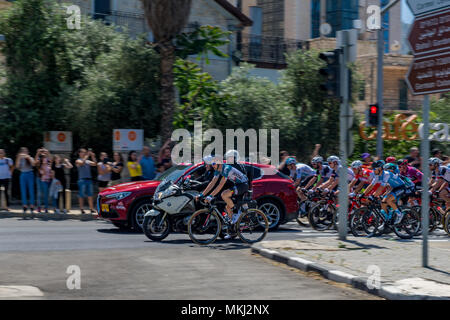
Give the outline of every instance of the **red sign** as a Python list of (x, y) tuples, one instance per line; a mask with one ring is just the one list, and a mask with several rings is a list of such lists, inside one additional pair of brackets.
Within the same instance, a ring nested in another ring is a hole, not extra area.
[(450, 50), (449, 52), (420, 57), (416, 57), (411, 65), (407, 77), (407, 81), (413, 94), (415, 95), (436, 93), (450, 91)]
[(415, 20), (413, 26), (411, 27), (408, 39), (412, 50), (415, 56), (427, 54), (432, 54), (441, 51), (446, 51), (450, 50), (450, 8), (433, 14), (418, 18)]

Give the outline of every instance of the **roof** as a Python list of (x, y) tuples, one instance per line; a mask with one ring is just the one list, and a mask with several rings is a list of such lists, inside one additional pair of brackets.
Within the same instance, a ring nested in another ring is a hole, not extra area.
[(217, 3), (234, 16), (241, 22), (243, 26), (251, 26), (253, 25), (253, 21), (239, 10), (239, 9), (230, 3), (226, 0), (215, 0), (216, 4)]

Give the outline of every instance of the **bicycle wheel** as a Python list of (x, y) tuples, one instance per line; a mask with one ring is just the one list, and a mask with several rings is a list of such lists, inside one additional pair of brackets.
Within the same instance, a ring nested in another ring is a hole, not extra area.
[(333, 210), (329, 211), (330, 205), (326, 209), (323, 202), (319, 202), (311, 208), (308, 214), (308, 219), (310, 224), (315, 230), (320, 231), (324, 231), (329, 229), (333, 224), (333, 216), (334, 212)]
[(251, 244), (257, 242), (262, 241), (265, 237), (269, 229), (269, 224), (268, 220), (266, 216), (261, 210), (257, 209), (248, 209), (246, 212), (242, 213), (236, 223), (236, 230), (239, 237), (243, 242)]
[(355, 237), (358, 237), (366, 235), (364, 228), (362, 224), (362, 218), (364, 214), (368, 211), (368, 207), (363, 207), (355, 210), (351, 215), (349, 220), (350, 228), (350, 229), (352, 233)]
[(372, 210), (367, 210), (363, 215), (360, 222), (361, 222), (363, 228), (368, 237), (376, 236), (380, 236), (383, 233), (384, 229), (384, 224), (385, 224), (381, 217), (380, 217)]
[[(436, 216), (434, 213), (434, 209), (430, 208), (429, 211), (429, 233), (433, 232), (437, 227), (438, 223), (436, 220)], [(416, 211), (419, 216), (420, 220), (421, 224), (420, 222), (419, 228), (416, 234), (417, 235), (421, 234), (422, 232), (422, 217), (421, 206), (413, 206), (412, 208)]]
[(300, 209), (297, 211), (298, 216), (297, 214), (296, 220), (299, 225), (305, 227), (310, 227), (310, 226), (308, 218), (308, 212), (310, 208), (310, 204), (307, 202), (306, 201), (305, 208), (305, 213), (302, 213)]
[(207, 245), (212, 243), (216, 240), (220, 233), (222, 228), (222, 224), (220, 218), (215, 211), (211, 211), (210, 209), (202, 209), (197, 211), (193, 214), (189, 220), (188, 225), (188, 231), (190, 239), (195, 243), (201, 245)]
[(420, 221), (420, 217), (417, 212), (413, 209), (408, 207), (402, 207), (404, 208), (399, 208), (403, 214), (402, 221), (398, 224), (393, 226), (394, 231), (397, 236), (403, 239), (411, 239), (417, 234), (421, 224)]
[(450, 236), (450, 210), (447, 210), (446, 216), (444, 222), (444, 226), (443, 226), (446, 233)]

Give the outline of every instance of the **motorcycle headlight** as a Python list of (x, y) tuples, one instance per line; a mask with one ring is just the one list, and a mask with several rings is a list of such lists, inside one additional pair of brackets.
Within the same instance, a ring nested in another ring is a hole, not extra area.
[(117, 200), (121, 200), (127, 197), (132, 193), (130, 192), (121, 192), (112, 194), (106, 196), (106, 198), (110, 199), (112, 198)]

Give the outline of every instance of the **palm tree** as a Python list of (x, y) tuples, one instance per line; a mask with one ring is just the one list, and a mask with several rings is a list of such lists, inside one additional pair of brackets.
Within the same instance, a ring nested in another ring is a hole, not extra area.
[(186, 24), (190, 13), (192, 0), (141, 0), (144, 10), (147, 22), (153, 33), (156, 47), (160, 54), (161, 86), (161, 93), (160, 100), (162, 112), (161, 125), (161, 137), (163, 142), (171, 137), (173, 116), (175, 101), (175, 91), (174, 84), (173, 67), (175, 60), (175, 46), (173, 41), (176, 35), (180, 33)]

